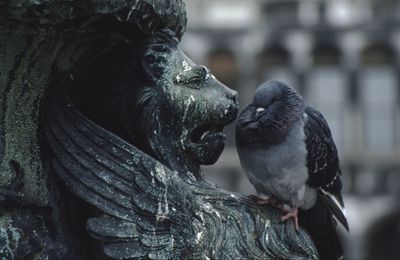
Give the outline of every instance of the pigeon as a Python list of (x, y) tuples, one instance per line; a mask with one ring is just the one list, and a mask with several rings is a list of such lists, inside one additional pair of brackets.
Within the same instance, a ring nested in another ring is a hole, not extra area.
[(342, 187), (341, 174), (337, 150), (328, 125), (322, 114), (305, 102), (302, 96), (284, 82), (273, 80), (264, 83), (257, 88), (252, 102), (241, 111), (236, 126), (236, 139), (237, 149), (241, 164), (246, 173), (249, 180), (257, 192), (257, 196), (251, 196), (260, 204), (271, 204), (279, 208), (287, 214), (281, 217), (282, 222), (293, 218), (297, 231), (301, 225), (312, 237), (322, 259), (338, 259), (344, 254), (338, 237), (336, 227), (338, 221), (348, 232), (349, 228), (347, 221), (341, 191)]

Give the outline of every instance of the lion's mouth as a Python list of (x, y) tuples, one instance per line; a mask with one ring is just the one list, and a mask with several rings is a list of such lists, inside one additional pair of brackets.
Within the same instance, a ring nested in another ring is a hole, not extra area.
[(235, 119), (237, 115), (238, 109), (237, 102), (233, 102), (225, 111), (222, 117), (215, 120), (209, 121), (204, 122), (199, 124), (192, 129), (187, 136), (185, 149), (190, 152), (192, 157), (200, 164), (207, 165), (215, 163), (221, 154), (224, 148), (225, 144), (226, 135), (222, 132), (224, 127)]
[(206, 165), (215, 163), (219, 156), (222, 152), (224, 148), (224, 144), (226, 137), (224, 133), (222, 132), (224, 125), (212, 123), (207, 123), (201, 125), (197, 127), (191, 132), (190, 137), (190, 141), (187, 148), (198, 162), (201, 164), (206, 164)]
[(202, 143), (205, 141), (210, 141), (211, 139), (215, 139), (219, 137), (224, 137), (225, 139), (225, 135), (226, 134), (222, 133), (223, 129), (223, 125), (217, 125), (210, 123), (206, 123), (194, 129), (191, 134), (190, 139), (192, 143)]

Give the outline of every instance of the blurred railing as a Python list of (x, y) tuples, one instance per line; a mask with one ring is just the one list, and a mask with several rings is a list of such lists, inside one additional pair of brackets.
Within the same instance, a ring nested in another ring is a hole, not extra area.
[[(242, 107), (250, 102), (257, 86), (267, 79), (279, 79), (287, 82), (303, 94), (306, 100), (323, 113), (329, 124), (339, 152), (343, 177), (345, 199), (352, 231), (350, 237), (345, 238), (347, 251), (346, 259), (367, 259), (371, 254), (366, 245), (372, 240), (367, 235), (372, 224), (393, 208), (399, 208), (400, 186), (400, 72), (400, 2), (389, 0), (251, 0), (187, 0), (189, 26), (182, 43), (183, 49), (195, 60), (208, 66), (218, 79), (239, 92)], [(210, 180), (227, 189), (249, 194), (255, 192), (243, 174), (234, 144), (234, 125), (224, 130), (228, 133), (227, 147), (220, 159), (214, 166), (204, 167), (204, 172)]]

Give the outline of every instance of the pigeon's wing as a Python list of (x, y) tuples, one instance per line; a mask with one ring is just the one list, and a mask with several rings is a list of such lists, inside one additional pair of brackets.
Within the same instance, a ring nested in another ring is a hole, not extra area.
[(337, 220), (348, 230), (348, 224), (346, 218), (343, 200), (341, 194), (342, 185), (340, 177), (341, 173), (339, 166), (339, 161), (336, 147), (332, 138), (330, 130), (328, 125), (321, 113), (309, 106), (307, 106), (305, 110), (305, 128), (307, 155), (307, 166), (309, 174), (308, 185), (317, 189), (319, 197), (329, 209)]
[(55, 94), (50, 96), (43, 115), (43, 124), (46, 138), (50, 147), (54, 154), (52, 165), (56, 173), (70, 190), (84, 200), (104, 213), (99, 217), (87, 220), (87, 229), (92, 236), (104, 242), (104, 253), (113, 258), (132, 258), (136, 257), (163, 258), (178, 258), (183, 249), (184, 243), (181, 232), (191, 232), (187, 229), (182, 231), (182, 227), (190, 227), (190, 222), (187, 218), (186, 210), (190, 210), (187, 205), (179, 205), (183, 200), (178, 198), (183, 192), (177, 181), (172, 181), (174, 173), (157, 161), (123, 140), (90, 121), (75, 108), (68, 99), (67, 94)]

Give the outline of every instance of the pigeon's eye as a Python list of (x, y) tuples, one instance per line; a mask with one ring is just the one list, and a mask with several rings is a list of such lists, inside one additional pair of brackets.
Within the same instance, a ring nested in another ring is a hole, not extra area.
[(264, 110), (265, 112), (265, 108), (261, 107), (257, 107), (259, 108), (256, 108), (255, 116), (257, 119)]

